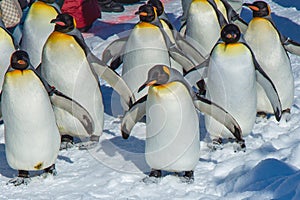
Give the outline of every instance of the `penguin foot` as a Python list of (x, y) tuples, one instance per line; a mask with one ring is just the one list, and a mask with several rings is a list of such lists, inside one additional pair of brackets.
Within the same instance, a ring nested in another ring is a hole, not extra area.
[(75, 146), (73, 142), (62, 141), (60, 145), (60, 150), (62, 150), (67, 149), (65, 150), (73, 148)]
[(246, 148), (245, 141), (243, 140), (239, 141), (238, 140), (234, 146), (234, 151), (235, 153), (241, 151), (246, 152)]
[(60, 150), (73, 148), (74, 146), (74, 140), (72, 136), (68, 135), (62, 135), (61, 138)]
[(162, 177), (162, 173), (161, 170), (158, 170), (152, 169), (149, 175), (142, 180), (144, 183), (149, 184), (158, 183), (161, 177)]
[(45, 169), (44, 168), (44, 173), (40, 176), (46, 179), (49, 174), (53, 176), (56, 176), (57, 174), (56, 167), (55, 169), (55, 164), (54, 164), (49, 167)]
[(223, 147), (223, 143), (222, 138), (217, 138), (219, 139), (213, 139), (211, 144), (208, 144), (208, 147), (214, 151), (218, 150), (222, 150), (224, 146)]
[(78, 150), (87, 150), (95, 148), (99, 143), (98, 141), (86, 141), (88, 142), (84, 142), (80, 143), (78, 148), (80, 149)]
[(14, 186), (25, 185), (29, 184), (29, 183), (31, 180), (29, 176), (29, 172), (24, 170), (19, 170), (19, 172), (18, 176), (12, 179), (7, 182), (7, 186), (9, 184), (13, 184)]
[(290, 121), (291, 118), (290, 109), (286, 109), (282, 111), (281, 120), (281, 121), (284, 120), (286, 122)]
[(180, 178), (181, 182), (183, 183), (192, 184), (194, 181), (194, 171), (190, 170), (192, 171), (185, 171), (184, 175), (181, 177)]

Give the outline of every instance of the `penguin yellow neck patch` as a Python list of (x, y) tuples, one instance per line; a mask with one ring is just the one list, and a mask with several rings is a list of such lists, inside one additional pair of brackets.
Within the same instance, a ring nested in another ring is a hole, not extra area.
[(137, 28), (159, 28), (157, 27), (156, 26), (151, 24), (151, 23), (144, 22), (140, 22), (137, 24)]

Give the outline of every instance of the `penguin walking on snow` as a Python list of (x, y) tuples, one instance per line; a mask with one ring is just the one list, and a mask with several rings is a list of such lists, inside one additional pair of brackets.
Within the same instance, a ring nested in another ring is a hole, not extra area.
[[(257, 82), (261, 85), (266, 93), (274, 111), (277, 120), (279, 120), (281, 116), (281, 104), (275, 87), (271, 80), (266, 74), (256, 61), (255, 57), (250, 48), (241, 38), (241, 33), (238, 27), (233, 24), (227, 24), (221, 31), (221, 40), (216, 44), (211, 53), (207, 72), (206, 89), (207, 89), (206, 96), (209, 99), (222, 107), (230, 113), (238, 122), (242, 130), (242, 136), (245, 137), (252, 131), (256, 118), (257, 102), (257, 90), (256, 88)], [(220, 123), (208, 115), (205, 115), (205, 124), (213, 143), (211, 147), (215, 150), (221, 148), (222, 148), (223, 139), (227, 139), (232, 137), (232, 134)]]
[[(186, 82), (181, 74), (176, 70), (163, 65), (156, 65), (148, 71), (148, 78), (145, 82), (139, 89), (139, 92), (149, 85), (148, 94), (144, 99), (137, 101), (125, 115), (122, 121), (121, 129), (123, 138), (127, 139), (135, 123), (146, 114), (146, 134), (145, 155), (146, 161), (151, 168), (150, 179), (145, 177), (144, 182), (155, 181), (162, 176), (162, 170), (179, 173), (184, 172), (182, 180), (189, 183), (193, 182), (194, 178), (194, 169), (199, 160), (200, 152), (199, 129), (199, 119), (195, 107), (205, 113), (210, 114), (227, 127), (239, 141), (244, 141), (241, 137), (241, 131), (239, 126), (232, 116), (219, 106), (202, 97), (195, 95), (193, 91)], [(211, 113), (215, 109), (219, 111), (216, 113)]]
[(22, 36), (21, 45), (20, 43), (20, 48), (28, 53), (30, 57), (32, 65), (37, 68), (41, 61), (41, 56), (43, 47), (49, 35), (54, 31), (54, 25), (49, 22), (58, 15), (57, 14), (61, 13), (60, 8), (54, 0), (38, 0), (31, 5), (24, 21)]
[(52, 104), (60, 107), (71, 113), (78, 118), (87, 130), (93, 131), (93, 122), (90, 116), (85, 109), (78, 104), (49, 85), (41, 76), (36, 73), (35, 69), (31, 66), (28, 54), (24, 51), (16, 51), (11, 56), (10, 66), (5, 76), (1, 99), (1, 105), (4, 123), (5, 143), (5, 151), (8, 164), (19, 172), (18, 177), (12, 179), (8, 183), (16, 185), (27, 184), (30, 180), (29, 171), (44, 170), (45, 174), (56, 174), (55, 165), (59, 150), (60, 142), (60, 136), (53, 111)]
[(83, 141), (80, 148), (82, 149), (91, 148), (97, 144), (102, 133), (104, 120), (104, 108), (102, 100), (102, 94), (100, 89), (99, 78), (102, 78), (117, 91), (124, 100), (126, 106), (130, 105), (133, 101), (131, 92), (124, 81), (113, 71), (109, 68), (100, 60), (94, 56), (86, 44), (79, 30), (75, 26), (74, 18), (68, 14), (60, 14), (50, 22), (55, 24), (55, 28), (48, 38), (44, 46), (42, 54), (41, 73), (49, 83), (55, 85), (58, 89), (78, 102), (90, 113), (95, 123), (95, 131), (91, 134), (86, 132), (78, 120), (58, 107), (54, 107), (56, 119), (60, 132), (63, 136), (62, 148), (65, 148), (72, 143), (72, 137), (78, 137), (84, 139), (89, 139), (89, 141)]
[[(248, 26), (245, 36), (245, 40), (252, 50), (258, 62), (262, 68), (270, 78), (276, 87), (282, 106), (283, 112), (289, 113), (294, 99), (294, 80), (290, 60), (281, 40), (281, 35), (273, 23), (270, 15), (271, 13), (269, 5), (265, 2), (261, 1), (255, 1), (253, 4), (247, 3), (243, 4), (253, 10), (253, 17)], [(268, 114), (269, 113), (274, 114), (271, 104), (260, 84), (258, 84), (257, 89), (258, 93), (257, 108), (258, 113)]]

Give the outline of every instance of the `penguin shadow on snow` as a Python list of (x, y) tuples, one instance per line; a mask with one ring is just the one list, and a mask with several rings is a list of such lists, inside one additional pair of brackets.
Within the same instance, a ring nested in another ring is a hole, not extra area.
[(5, 144), (0, 144), (0, 164), (1, 162), (0, 169), (0, 174), (5, 177), (10, 178), (11, 178), (15, 177), (18, 173), (18, 171), (11, 168), (8, 164), (6, 159), (5, 148)]
[(298, 10), (300, 10), (300, 1), (290, 0), (273, 0), (273, 2), (274, 2), (284, 7), (290, 8), (288, 7), (294, 7)]
[[(275, 15), (277, 14), (273, 12), (272, 11), (271, 16), (277, 28), (283, 35), (292, 39), (296, 41), (296, 42), (300, 42), (300, 26), (289, 19), (281, 16)], [(247, 22), (249, 23), (252, 18), (252, 13), (250, 10), (242, 8), (241, 17)], [(300, 6), (300, 2), (298, 3), (294, 3), (296, 4)]]

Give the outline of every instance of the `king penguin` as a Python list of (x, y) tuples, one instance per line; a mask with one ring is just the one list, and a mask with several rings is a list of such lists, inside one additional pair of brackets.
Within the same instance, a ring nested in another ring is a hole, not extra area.
[(59, 129), (62, 135), (66, 135), (79, 137), (85, 140), (87, 138), (91, 140), (82, 143), (82, 148), (88, 148), (97, 144), (102, 133), (104, 120), (103, 118), (104, 112), (104, 108), (102, 100), (102, 94), (100, 89), (99, 78), (102, 78), (118, 92), (128, 106), (132, 100), (131, 98), (132, 94), (130, 90), (120, 76), (119, 76), (105, 65), (97, 58), (92, 54), (80, 32), (75, 26), (74, 18), (68, 14), (60, 14), (54, 19), (52, 19), (51, 23), (55, 23), (55, 28), (48, 38), (44, 46), (42, 54), (41, 73), (49, 83), (55, 85), (58, 89), (78, 102), (90, 113), (95, 123), (95, 132), (91, 135), (85, 131), (80, 123), (71, 115), (59, 108), (55, 107), (54, 108), (56, 118)]
[(0, 52), (0, 91), (2, 91), (2, 87), (5, 74), (10, 64), (10, 58), (11, 54), (15, 51), (15, 46), (13, 37), (9, 31), (6, 28), (1, 18), (0, 19), (0, 47), (1, 45)]
[(49, 22), (58, 15), (57, 14), (61, 12), (59, 6), (55, 2), (55, 0), (38, 0), (31, 5), (24, 21), (23, 30), (20, 48), (28, 53), (30, 57), (32, 65), (36, 68), (40, 64), (41, 60), (41, 56), (43, 47), (48, 37), (54, 29), (54, 25)]
[[(257, 102), (257, 91), (256, 86), (258, 81), (262, 85), (272, 103), (272, 107), (276, 114), (276, 118), (279, 120), (281, 116), (281, 104), (276, 90), (274, 85), (270, 79), (258, 64), (249, 46), (242, 40), (239, 28), (233, 24), (227, 24), (221, 31), (221, 40), (214, 47), (211, 53), (210, 58), (207, 75), (206, 87), (207, 87), (206, 97), (222, 107), (230, 113), (238, 122), (242, 130), (242, 136), (245, 137), (252, 131), (256, 118)], [(232, 135), (224, 126), (208, 115), (205, 115), (205, 122), (206, 128), (213, 142), (212, 147), (213, 149), (222, 148), (222, 139), (232, 138)]]
[(127, 41), (125, 47), (123, 58), (122, 77), (128, 85), (137, 100), (146, 95), (147, 91), (143, 91), (138, 94), (138, 89), (147, 79), (147, 74), (150, 68), (154, 65), (159, 64), (163, 65), (170, 66), (170, 60), (168, 51), (164, 37), (159, 27), (155, 26), (151, 22), (157, 19), (157, 15), (156, 10), (150, 5), (141, 5), (137, 14), (139, 14), (140, 22), (136, 24), (131, 32)]
[[(138, 91), (142, 90), (149, 85), (148, 94), (146, 98), (135, 103), (125, 115), (122, 121), (121, 129), (123, 138), (127, 139), (135, 123), (146, 114), (146, 130), (145, 153), (146, 161), (151, 168), (150, 177), (158, 178), (162, 176), (162, 170), (166, 171), (179, 173), (184, 172), (182, 180), (191, 183), (194, 179), (194, 169), (198, 162), (200, 154), (199, 127), (199, 120), (196, 108), (205, 113), (211, 114), (219, 121), (223, 121), (226, 127), (240, 140), (243, 140), (240, 136), (241, 132), (239, 125), (231, 115), (220, 107), (204, 98), (197, 97), (184, 79), (182, 74), (175, 69), (162, 65), (157, 65), (149, 70), (147, 79), (144, 84), (140, 87)], [(218, 114), (210, 112), (213, 109), (218, 109)], [(148, 182), (148, 177), (143, 180)]]
[(80, 106), (76, 106), (70, 98), (65, 96), (47, 83), (35, 70), (30, 63), (28, 54), (24, 51), (18, 50), (11, 55), (10, 67), (5, 75), (1, 99), (1, 105), (4, 123), (5, 143), (5, 151), (8, 164), (14, 169), (19, 170), (19, 176), (8, 182), (15, 185), (26, 184), (30, 181), (29, 175), (29, 171), (44, 170), (46, 174), (56, 174), (55, 167), (55, 162), (58, 155), (60, 144), (60, 136), (52, 107), (52, 104), (63, 108), (67, 108), (68, 112), (74, 113), (72, 109), (77, 113), (81, 122), (84, 124), (94, 123), (91, 121), (88, 122), (91, 118), (87, 112)]
[[(250, 8), (253, 12), (253, 18), (250, 22), (245, 35), (245, 40), (252, 50), (257, 60), (260, 65), (271, 79), (276, 87), (278, 93), (282, 104), (282, 108), (285, 112), (289, 113), (294, 99), (294, 80), (292, 72), (290, 60), (287, 53), (282, 44), (281, 37), (279, 32), (272, 21), (270, 14), (271, 14), (270, 7), (266, 2), (262, 1), (255, 1), (253, 4), (247, 3), (243, 5)], [(258, 85), (258, 100), (257, 111), (265, 113), (273, 113), (272, 107), (264, 91), (260, 85)]]

